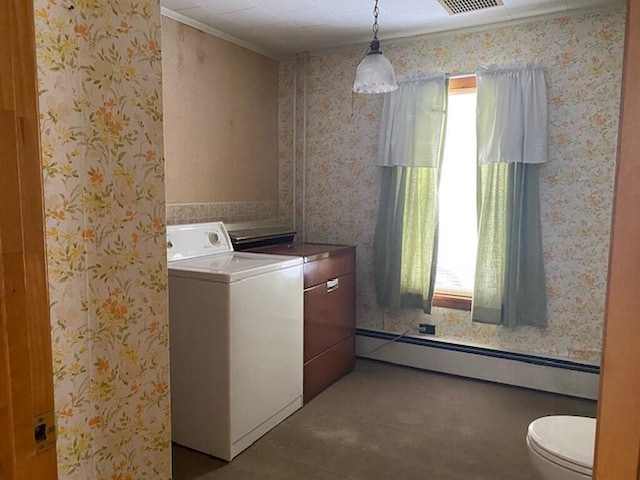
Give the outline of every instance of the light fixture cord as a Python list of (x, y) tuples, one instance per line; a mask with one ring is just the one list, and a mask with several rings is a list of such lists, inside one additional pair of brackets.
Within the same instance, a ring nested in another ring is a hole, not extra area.
[(373, 11), (374, 17), (374, 22), (372, 30), (374, 35), (374, 39), (377, 39), (377, 34), (379, 29), (378, 22), (379, 9), (378, 8), (378, 0), (375, 0), (375, 3)]

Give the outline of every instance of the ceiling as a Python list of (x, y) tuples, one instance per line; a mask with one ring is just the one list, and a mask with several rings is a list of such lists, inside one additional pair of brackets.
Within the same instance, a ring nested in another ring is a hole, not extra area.
[[(364, 49), (372, 37), (373, 10), (374, 0), (162, 0), (163, 13), (178, 20), (253, 49), (275, 58), (286, 58), (296, 53), (320, 51), (338, 47), (362, 44)], [(384, 40), (485, 25), (549, 14), (589, 8), (606, 8), (623, 5), (625, 0), (502, 0), (503, 5), (451, 16), (436, 0), (379, 0), (379, 36), (384, 48)]]

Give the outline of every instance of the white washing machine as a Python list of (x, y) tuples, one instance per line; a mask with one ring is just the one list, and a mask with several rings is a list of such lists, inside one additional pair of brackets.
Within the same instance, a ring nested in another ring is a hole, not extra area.
[(169, 280), (170, 355), (172, 426), (172, 440), (179, 444), (229, 461), (260, 437), (302, 406), (303, 350), (303, 275), (301, 258), (234, 251), (228, 234), (222, 222), (169, 226), (167, 234)]

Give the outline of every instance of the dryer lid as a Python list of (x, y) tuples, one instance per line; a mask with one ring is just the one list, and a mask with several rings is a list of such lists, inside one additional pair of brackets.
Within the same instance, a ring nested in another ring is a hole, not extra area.
[(550, 416), (537, 419), (530, 424), (528, 430), (528, 437), (539, 447), (551, 454), (563, 460), (585, 468), (591, 469), (593, 466), (595, 443), (596, 420), (593, 418), (573, 416)]

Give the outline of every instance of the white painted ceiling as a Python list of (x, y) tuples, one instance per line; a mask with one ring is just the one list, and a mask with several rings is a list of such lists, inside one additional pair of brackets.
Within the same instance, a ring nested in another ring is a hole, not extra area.
[[(342, 46), (362, 44), (364, 49), (372, 37), (373, 10), (374, 0), (162, 0), (163, 13), (198, 27), (204, 26), (212, 31), (239, 43), (276, 58), (285, 58), (296, 53), (320, 51)], [(379, 36), (384, 51), (384, 40), (485, 25), (555, 13), (591, 8), (606, 8), (623, 5), (625, 0), (503, 0), (503, 5), (451, 16), (436, 0), (379, 0)]]

